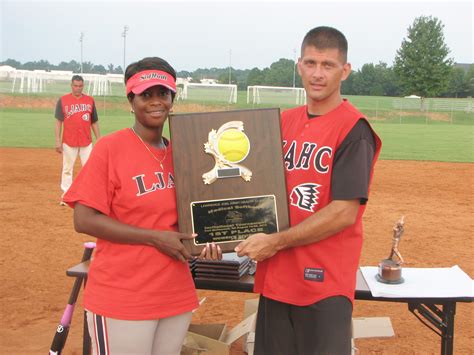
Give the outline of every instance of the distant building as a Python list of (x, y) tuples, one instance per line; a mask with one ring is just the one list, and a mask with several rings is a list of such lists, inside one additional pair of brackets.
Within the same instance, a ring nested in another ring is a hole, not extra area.
[(17, 69), (7, 65), (1, 65), (0, 68), (0, 79), (7, 79), (11, 77), (15, 73)]
[(460, 68), (464, 70), (466, 73), (469, 69), (474, 63), (468, 64), (470, 63), (455, 63), (454, 66), (456, 68)]
[(182, 84), (180, 85), (185, 85), (190, 82), (192, 81), (192, 77), (188, 77), (184, 78), (177, 77), (176, 84), (178, 85)]
[(200, 80), (201, 84), (205, 84), (210, 85), (217, 84), (217, 80), (215, 79), (210, 79), (204, 78)]
[[(185, 85), (194, 81), (192, 77), (188, 77), (184, 78), (177, 77), (176, 82), (177, 86), (178, 85), (180, 84)], [(209, 79), (205, 78), (198, 81), (202, 84), (211, 85), (218, 84), (217, 80), (215, 79)]]

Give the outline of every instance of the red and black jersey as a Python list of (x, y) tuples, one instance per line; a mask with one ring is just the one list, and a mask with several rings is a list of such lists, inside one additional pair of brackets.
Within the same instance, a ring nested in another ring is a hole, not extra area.
[[(64, 197), (64, 201), (72, 206), (77, 202), (94, 209), (111, 218), (125, 224), (152, 230), (167, 231), (177, 231), (177, 213), (171, 143), (165, 152), (147, 144), (154, 155), (163, 159), (162, 168), (131, 129), (124, 129), (101, 138), (95, 146), (87, 162)], [(192, 277), (188, 265), (172, 258), (151, 245), (140, 245), (120, 244), (102, 239), (98, 235), (97, 246), (89, 272), (87, 285), (84, 295), (84, 305), (86, 309), (101, 315), (118, 319), (138, 320), (163, 318), (190, 311), (198, 307), (197, 296)]]
[(82, 147), (87, 146), (92, 142), (91, 131), (91, 124), (97, 121), (98, 119), (95, 103), (93, 98), (84, 94), (78, 98), (70, 93), (61, 97), (57, 102), (55, 114), (56, 118), (64, 123), (62, 142), (71, 147)]
[[(354, 296), (356, 272), (358, 267), (362, 243), (362, 215), (366, 207), (361, 203), (356, 223), (340, 232), (318, 242), (281, 251), (270, 258), (258, 264), (255, 282), (255, 292), (261, 293), (266, 297), (287, 303), (301, 306), (311, 304), (325, 298), (341, 294), (352, 300)], [(282, 113), (282, 128), (288, 199), (290, 207), (290, 225), (295, 226), (327, 205), (332, 201), (332, 176), (335, 156), (338, 150), (351, 130), (363, 116), (348, 101), (344, 101), (336, 109), (315, 119), (308, 119), (306, 105)], [(374, 134), (376, 149), (369, 174), (371, 175), (381, 147), (381, 140)]]

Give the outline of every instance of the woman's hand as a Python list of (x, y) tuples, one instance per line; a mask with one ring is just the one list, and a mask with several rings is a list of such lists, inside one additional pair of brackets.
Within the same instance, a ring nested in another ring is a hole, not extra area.
[(198, 257), (199, 259), (214, 260), (221, 260), (222, 258), (222, 251), (220, 247), (213, 242), (211, 243), (207, 243), (205, 247), (203, 249)]
[(194, 233), (193, 235), (171, 231), (156, 231), (153, 236), (151, 244), (165, 254), (175, 259), (180, 261), (185, 262), (189, 259), (193, 258), (192, 256), (182, 243), (182, 240), (193, 240), (196, 236)]
[(177, 260), (184, 262), (193, 258), (182, 242), (182, 240), (192, 240), (198, 235), (194, 234), (187, 234), (171, 231), (160, 231), (141, 228), (122, 223), (103, 214), (97, 210), (76, 202), (74, 212), (74, 224), (77, 232), (88, 234), (106, 240), (117, 243), (153, 246), (165, 254)]

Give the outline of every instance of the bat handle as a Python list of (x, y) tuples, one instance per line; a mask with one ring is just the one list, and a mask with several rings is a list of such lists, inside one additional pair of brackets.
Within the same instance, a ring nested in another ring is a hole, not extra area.
[(94, 242), (85, 242), (84, 245), (85, 248), (90, 249), (94, 249), (96, 247), (96, 243)]
[[(77, 277), (74, 283), (72, 292), (69, 299), (68, 304), (66, 308), (65, 314), (66, 314), (70, 307), (68, 306), (74, 306), (75, 303), (79, 293), (84, 277)], [(91, 259), (92, 254), (94, 249), (96, 245), (96, 243), (92, 242), (87, 242), (85, 243), (84, 244), (84, 250), (81, 262), (84, 262)], [(69, 319), (68, 318), (67, 314), (65, 319)], [(68, 324), (66, 323), (60, 323), (63, 324)], [(71, 311), (71, 315), (72, 317), (72, 313)]]
[(84, 252), (81, 261), (82, 262), (89, 260), (91, 258), (92, 254), (93, 251), (96, 246), (96, 243), (94, 242), (88, 242), (84, 243)]

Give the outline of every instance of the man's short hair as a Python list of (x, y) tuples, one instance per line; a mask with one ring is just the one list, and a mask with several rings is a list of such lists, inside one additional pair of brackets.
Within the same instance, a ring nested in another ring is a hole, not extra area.
[(347, 60), (348, 45), (347, 40), (343, 34), (338, 30), (334, 28), (325, 26), (321, 26), (311, 29), (305, 36), (302, 43), (301, 48), (301, 55), (303, 55), (304, 49), (308, 46), (312, 46), (319, 49), (338, 49), (341, 54), (344, 64)]
[(84, 80), (82, 76), (78, 75), (74, 75), (71, 80), (71, 82), (75, 81), (79, 81), (84, 82)]

